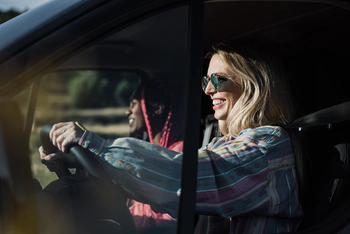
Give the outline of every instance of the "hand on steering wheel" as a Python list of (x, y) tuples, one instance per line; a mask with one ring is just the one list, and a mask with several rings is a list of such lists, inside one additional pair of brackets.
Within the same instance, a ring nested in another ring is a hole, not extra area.
[[(48, 153), (56, 153), (51, 156), (54, 157), (62, 157), (62, 153), (59, 150), (53, 143), (57, 145), (62, 150), (69, 151), (83, 168), (96, 180), (96, 185), (100, 187), (96, 191), (103, 191), (103, 195), (108, 195), (109, 198), (103, 198), (108, 200), (108, 207), (104, 207), (112, 218), (103, 220), (100, 220), (107, 225), (111, 222), (108, 220), (116, 220), (121, 226), (121, 233), (126, 234), (131, 234), (137, 232), (132, 217), (126, 204), (125, 198), (123, 195), (123, 189), (118, 185), (113, 184), (111, 179), (102, 167), (100, 162), (93, 153), (77, 144), (80, 138), (78, 140), (79, 130), (70, 124), (75, 124), (72, 122), (53, 125), (45, 125), (40, 132), (40, 137), (42, 145), (42, 150)], [(68, 157), (66, 153), (64, 157)], [(53, 139), (51, 142), (51, 136)], [(115, 230), (112, 230), (115, 234)]]
[[(91, 175), (98, 178), (107, 178), (109, 177), (101, 167), (94, 154), (93, 153), (77, 144), (80, 138), (78, 137), (79, 133), (81, 136), (83, 133), (80, 127), (76, 126), (72, 121), (67, 123), (61, 123), (53, 125), (48, 124), (41, 129), (40, 136), (41, 141), (42, 145), (44, 151), (48, 153), (53, 153), (60, 152), (59, 148), (66, 151), (71, 153), (80, 165)], [(55, 139), (51, 141), (51, 137)], [(67, 159), (67, 155), (65, 155), (65, 159)], [(58, 147), (54, 146), (55, 143)], [(78, 129), (79, 127), (80, 131)]]
[(77, 144), (84, 133), (84, 130), (83, 130), (73, 122), (64, 122), (62, 123), (54, 124), (49, 134), (49, 136), (51, 140), (53, 145), (57, 147), (61, 152), (68, 153), (69, 151), (69, 147), (73, 144)]
[(50, 151), (44, 150), (44, 149), (42, 145), (38, 150), (40, 155), (41, 161), (44, 165), (46, 165), (48, 169), (52, 172), (57, 172), (60, 170), (64, 167), (71, 168), (76, 168), (80, 166), (80, 165), (76, 159), (72, 154), (66, 154), (59, 151), (51, 153)]

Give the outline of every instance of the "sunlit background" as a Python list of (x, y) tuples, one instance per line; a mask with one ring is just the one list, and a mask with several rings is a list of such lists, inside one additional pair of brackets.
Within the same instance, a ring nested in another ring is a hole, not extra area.
[(50, 0), (0, 0), (0, 11), (8, 11), (10, 10), (17, 11), (21, 12), (26, 11), (35, 7), (39, 6), (39, 5), (49, 1)]

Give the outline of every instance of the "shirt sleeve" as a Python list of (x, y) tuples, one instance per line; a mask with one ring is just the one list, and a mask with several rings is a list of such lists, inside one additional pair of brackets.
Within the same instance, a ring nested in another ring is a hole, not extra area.
[(223, 217), (254, 214), (263, 216), (270, 215), (275, 215), (285, 217), (300, 217), (300, 207), (298, 197), (298, 189), (296, 176), (294, 155), (292, 145), (289, 137), (285, 131), (279, 127), (262, 127), (254, 129), (247, 129), (241, 132), (235, 139), (219, 138), (214, 139), (208, 146), (199, 150), (199, 154), (197, 198), (197, 209), (199, 213), (210, 215), (219, 215)]
[(179, 190), (181, 186), (182, 153), (170, 150), (148, 142), (129, 137), (123, 138), (119, 138), (115, 140), (105, 140), (96, 134), (86, 131), (79, 143), (80, 145), (94, 153), (105, 162), (104, 167), (106, 171), (113, 179), (117, 183), (123, 186), (127, 191), (131, 198), (144, 203), (151, 204), (152, 208), (155, 212), (168, 213), (175, 218), (177, 217), (179, 197)]
[[(198, 154), (197, 199), (196, 209), (199, 214), (216, 215), (225, 217), (252, 213), (264, 215), (279, 215), (292, 217), (298, 209), (297, 187), (294, 164), (294, 157), (289, 136), (280, 128), (271, 128), (248, 129), (240, 133), (237, 138), (216, 138), (206, 147), (199, 149)], [(106, 162), (105, 168), (110, 176), (128, 191), (133, 199), (151, 204), (153, 209), (163, 213), (167, 212), (175, 218), (177, 214), (181, 183), (182, 154), (147, 142), (132, 138), (119, 138), (115, 140), (105, 140), (92, 133), (88, 133), (79, 143), (84, 147), (89, 149)], [(292, 201), (296, 204), (294, 210), (289, 206)]]

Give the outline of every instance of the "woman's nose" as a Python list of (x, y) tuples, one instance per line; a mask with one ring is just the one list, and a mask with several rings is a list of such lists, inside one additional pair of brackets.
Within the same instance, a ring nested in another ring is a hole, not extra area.
[(213, 85), (212, 85), (211, 81), (209, 81), (205, 89), (205, 93), (206, 95), (210, 95), (216, 92), (216, 90), (215, 90)]

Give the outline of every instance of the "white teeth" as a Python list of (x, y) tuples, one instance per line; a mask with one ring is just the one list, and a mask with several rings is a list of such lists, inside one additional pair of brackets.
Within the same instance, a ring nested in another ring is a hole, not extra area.
[(132, 118), (130, 119), (129, 120), (129, 126), (130, 124), (131, 126), (134, 121), (134, 119)]
[(226, 101), (224, 100), (213, 100), (212, 103), (213, 105), (217, 105), (222, 103)]

